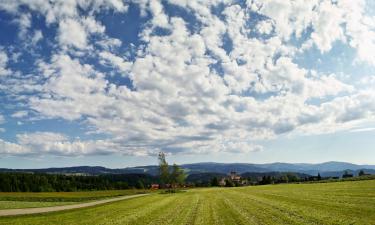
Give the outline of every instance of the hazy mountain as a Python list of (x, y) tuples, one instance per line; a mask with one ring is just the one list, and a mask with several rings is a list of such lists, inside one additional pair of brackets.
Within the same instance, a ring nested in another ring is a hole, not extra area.
[[(320, 172), (322, 176), (332, 176), (341, 175), (344, 170), (349, 170), (356, 174), (361, 169), (365, 169), (366, 173), (375, 174), (375, 165), (358, 165), (350, 163), (340, 162), (328, 162), (315, 164), (303, 163), (276, 163), (260, 164), (238, 163), (218, 163), (209, 162), (205, 163), (184, 164), (180, 166), (189, 174), (208, 173), (214, 173), (227, 174), (232, 171), (235, 171), (240, 174), (248, 172), (256, 173), (275, 172), (294, 172), (312, 175), (316, 175)], [(154, 165), (150, 166), (143, 166), (113, 169), (96, 166), (95, 167), (87, 166), (68, 167), (58, 168), (32, 169), (0, 169), (3, 172), (30, 172), (53, 173), (78, 174), (76, 173), (96, 175), (101, 174), (116, 174), (139, 173), (154, 175), (158, 175), (158, 167)]]
[(27, 172), (42, 173), (46, 173), (67, 174), (85, 174), (89, 175), (110, 174), (117, 174), (132, 173), (130, 170), (128, 173), (127, 169), (111, 169), (103, 167), (97, 166), (78, 166), (76, 167), (71, 167), (53, 168), (33, 169), (0, 169), (0, 172)]
[(275, 171), (333, 171), (352, 170), (356, 170), (364, 168), (373, 169), (375, 169), (375, 166), (371, 165), (358, 165), (350, 163), (343, 162), (339, 162), (331, 161), (332, 162), (327, 162), (315, 164), (301, 163), (280, 163), (260, 164), (256, 166), (260, 167), (265, 168)]

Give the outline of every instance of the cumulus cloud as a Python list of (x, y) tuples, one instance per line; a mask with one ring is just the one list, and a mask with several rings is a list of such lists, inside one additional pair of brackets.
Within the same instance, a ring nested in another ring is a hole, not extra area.
[(127, 73), (130, 71), (132, 64), (133, 63), (128, 62), (124, 59), (118, 56), (106, 51), (102, 51), (104, 52), (100, 52), (99, 55), (100, 56), (102, 60), (102, 64), (108, 65), (117, 69), (121, 72), (123, 73)]
[(271, 33), (273, 29), (273, 25), (271, 21), (269, 21), (265, 20), (260, 22), (256, 25), (256, 29), (257, 29), (259, 33), (264, 34), (269, 34)]
[(36, 44), (43, 39), (43, 35), (41, 31), (40, 30), (36, 30), (38, 31), (35, 31), (33, 37), (31, 39), (31, 44), (35, 45)]
[[(45, 119), (61, 119), (81, 124), (89, 130), (86, 135), (94, 134), (107, 135), (107, 139), (72, 139), (62, 133), (42, 132), (18, 134), (14, 143), (4, 140), (0, 142), (6, 154), (35, 154), (80, 155), (120, 153), (129, 155), (152, 155), (161, 150), (171, 153), (192, 154), (205, 154), (214, 152), (247, 153), (264, 150), (258, 143), (281, 135), (298, 133), (309, 134), (329, 132), (352, 128), (360, 122), (373, 120), (375, 111), (375, 90), (369, 86), (366, 90), (359, 90), (355, 83), (345, 81), (332, 72), (322, 72), (314, 64), (312, 69), (301, 64), (297, 57), (314, 46), (323, 54), (329, 54), (335, 42), (340, 42), (357, 51), (359, 61), (374, 62), (373, 55), (359, 43), (364, 43), (370, 50), (374, 45), (372, 37), (374, 20), (371, 16), (364, 16), (364, 2), (338, 1), (309, 1), (255, 0), (240, 4), (230, 1), (172, 1), (165, 3), (157, 1), (138, 1), (134, 3), (140, 8), (142, 19), (149, 18), (135, 35), (140, 44), (136, 45), (116, 35), (110, 36), (108, 25), (96, 15), (112, 10), (121, 15), (127, 13), (127, 6), (121, 1), (103, 0), (99, 1), (18, 1), (0, 6), (4, 10), (19, 18), (25, 30), (32, 30), (32, 26), (21, 18), (20, 6), (45, 16), (47, 26), (56, 25), (57, 32), (53, 38), (58, 44), (52, 46), (51, 57), (42, 57), (35, 62), (36, 67), (32, 75), (12, 76), (0, 85), (0, 90), (10, 96), (16, 96), (28, 110), (17, 110), (10, 115), (15, 118), (25, 118), (36, 115), (35, 121)], [(0, 75), (9, 75), (7, 55), (3, 50), (0, 54)], [(167, 12), (168, 4), (180, 7), (185, 12), (184, 16)], [(32, 39), (34, 44), (47, 38), (40, 30), (36, 30)], [(224, 7), (220, 12), (214, 12), (215, 7)]]
[(30, 151), (29, 149), (15, 143), (8, 142), (4, 140), (0, 139), (0, 152), (3, 156), (6, 155), (27, 155)]
[(66, 46), (71, 46), (79, 48), (86, 48), (87, 46), (87, 34), (85, 30), (83, 25), (78, 22), (77, 20), (72, 19), (68, 19), (60, 22), (59, 27), (59, 34), (58, 39), (61, 45)]
[(11, 72), (11, 70), (7, 68), (7, 64), (9, 59), (8, 60), (8, 56), (7, 53), (3, 51), (0, 48), (0, 77), (3, 76), (9, 75)]
[(0, 139), (0, 152), (4, 155), (42, 155), (49, 154), (63, 156), (92, 155), (105, 154), (115, 153), (118, 147), (114, 142), (106, 140), (91, 140), (87, 141), (75, 140), (71, 140), (66, 136), (62, 134), (58, 133), (46, 132), (38, 132), (34, 133), (26, 133), (17, 135), (17, 141), (14, 143), (5, 141)]
[(343, 17), (343, 12), (336, 5), (329, 1), (323, 1), (319, 6), (316, 13), (313, 18), (312, 23), (314, 28), (314, 32), (310, 35), (312, 39), (319, 49), (323, 52), (330, 50), (334, 41), (339, 40), (345, 40), (342, 24), (344, 22)]
[(22, 13), (17, 21), (18, 25), (19, 23), (19, 28), (20, 30), (19, 35), (21, 38), (25, 36), (27, 32), (27, 31), (31, 26), (31, 14), (29, 13), (24, 13), (23, 15)]
[(22, 118), (28, 116), (28, 111), (18, 111), (14, 113), (11, 115), (13, 118)]

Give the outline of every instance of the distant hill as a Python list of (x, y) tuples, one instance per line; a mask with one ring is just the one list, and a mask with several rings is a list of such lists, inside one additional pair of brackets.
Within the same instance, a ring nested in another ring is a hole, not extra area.
[(339, 162), (331, 161), (332, 162), (327, 162), (315, 164), (301, 163), (278, 163), (262, 164), (258, 164), (257, 166), (262, 168), (266, 168), (272, 171), (283, 171), (298, 172), (307, 173), (312, 175), (316, 175), (319, 172), (329, 172), (349, 170), (371, 169), (375, 170), (375, 166), (373, 165), (358, 165), (350, 163), (343, 162)]
[(111, 169), (103, 167), (97, 166), (78, 166), (76, 167), (70, 167), (54, 168), (32, 169), (0, 169), (0, 172), (25, 172), (40, 173), (61, 174), (75, 174), (90, 175), (111, 174), (135, 173), (131, 171), (126, 170), (128, 169)]
[[(310, 175), (301, 173), (285, 172), (246, 172), (239, 175), (244, 178), (253, 180), (256, 181), (261, 181), (263, 176), (269, 176), (277, 178), (279, 178), (287, 174), (296, 176), (297, 177), (302, 179), (310, 177)], [(196, 173), (188, 175), (187, 179), (185, 180), (188, 182), (205, 184), (209, 184), (212, 180), (215, 177), (220, 179), (221, 178), (226, 177), (229, 175), (225, 173), (217, 173), (211, 172), (213, 173), (204, 172), (206, 173)]]
[(191, 183), (209, 184), (214, 177), (219, 178), (219, 179), (227, 176), (227, 174), (219, 173), (194, 173), (196, 174), (191, 174), (187, 176), (186, 182)]
[[(235, 171), (240, 174), (248, 172), (253, 173), (280, 172), (291, 172), (312, 175), (316, 175), (319, 173), (323, 176), (341, 176), (346, 169), (355, 174), (358, 174), (359, 170), (363, 169), (366, 173), (375, 174), (375, 165), (360, 165), (342, 162), (328, 162), (315, 164), (305, 163), (275, 163), (261, 164), (239, 163), (220, 163), (208, 162), (204, 163), (184, 164), (180, 166), (190, 175), (191, 174), (212, 173), (225, 174)], [(157, 175), (158, 173), (158, 166), (153, 165), (149, 166), (142, 166), (114, 169), (97, 166), (83, 166), (56, 168), (34, 169), (0, 169), (0, 172), (22, 172), (45, 173), (68, 174), (84, 174), (89, 175), (112, 174), (127, 174), (131, 173)]]
[(248, 172), (241, 174), (242, 177), (253, 180), (261, 180), (263, 176), (269, 176), (277, 178), (279, 178), (286, 175), (293, 175), (301, 179), (307, 178), (311, 176), (312, 175), (302, 173), (292, 172), (266, 172), (262, 173), (254, 172)]

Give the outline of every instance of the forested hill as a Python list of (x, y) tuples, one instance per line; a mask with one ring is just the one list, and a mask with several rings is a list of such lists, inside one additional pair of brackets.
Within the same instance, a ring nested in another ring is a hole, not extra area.
[[(345, 170), (349, 170), (356, 175), (362, 168), (366, 173), (375, 174), (375, 165), (359, 165), (342, 162), (327, 162), (325, 163), (314, 164), (300, 163), (278, 163), (260, 164), (238, 163), (204, 163), (184, 164), (180, 166), (189, 174), (204, 173), (221, 173), (226, 174), (232, 171), (236, 171), (237, 173), (256, 172), (260, 173), (263, 172), (290, 172), (303, 173), (311, 175), (315, 175), (319, 173), (323, 176), (341, 176)], [(158, 174), (158, 166), (143, 166), (113, 169), (97, 166), (93, 167), (87, 166), (78, 166), (76, 167), (50, 168), (40, 169), (0, 169), (0, 172), (31, 172), (42, 173), (65, 174), (81, 174), (90, 175), (113, 174), (147, 174), (155, 176)]]
[(151, 183), (159, 182), (157, 178), (147, 174), (113, 174), (94, 176), (70, 175), (36, 173), (32, 174), (28, 173), (12, 172), (8, 172), (4, 173), (0, 173), (0, 191), (5, 192), (44, 192), (55, 191), (59, 192), (82, 191), (105, 190), (124, 189), (134, 188), (141, 189), (148, 188)]

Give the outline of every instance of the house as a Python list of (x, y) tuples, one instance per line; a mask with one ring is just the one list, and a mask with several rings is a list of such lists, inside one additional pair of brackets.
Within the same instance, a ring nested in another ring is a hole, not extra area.
[(221, 178), (219, 182), (219, 186), (225, 186), (226, 185), (226, 181), (224, 176), (223, 178)]
[(160, 185), (158, 184), (151, 184), (151, 185), (150, 189), (155, 190), (159, 189), (160, 187)]
[(235, 172), (236, 171), (231, 171), (229, 175), (220, 179), (219, 184), (221, 186), (226, 186), (228, 181), (232, 183), (232, 185), (237, 185), (235, 186), (242, 185), (246, 185), (247, 183), (247, 181), (241, 178), (242, 177)]
[(231, 181), (235, 182), (236, 183), (237, 182), (238, 184), (241, 180), (241, 176), (240, 175), (236, 175), (238, 174), (234, 171), (231, 171), (230, 176)]

